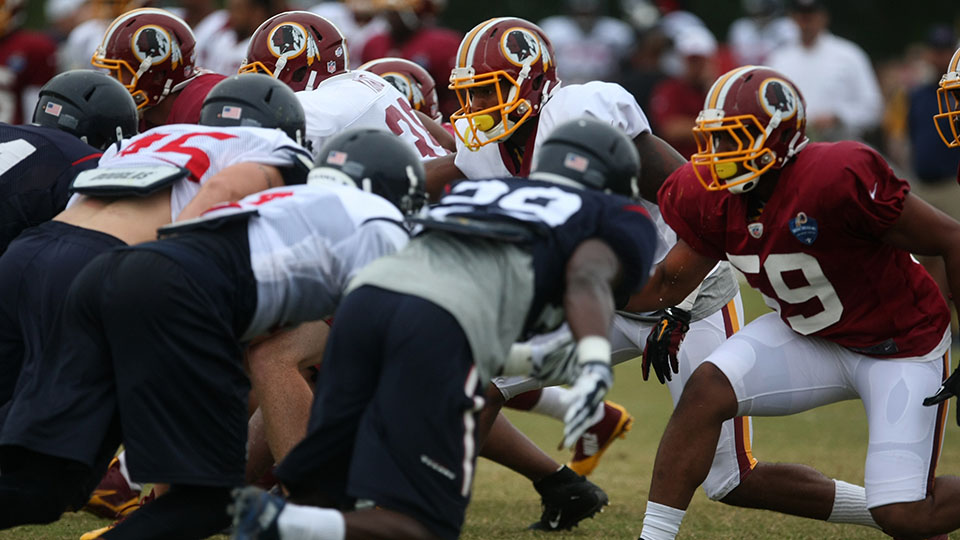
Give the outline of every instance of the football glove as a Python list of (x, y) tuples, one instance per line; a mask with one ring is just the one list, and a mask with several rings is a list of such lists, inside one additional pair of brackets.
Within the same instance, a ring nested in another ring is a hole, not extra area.
[(642, 377), (644, 381), (648, 380), (650, 366), (652, 365), (658, 379), (661, 384), (672, 380), (672, 373), (679, 373), (678, 351), (689, 327), (691, 312), (675, 307), (662, 310), (660, 318), (651, 330), (647, 338), (643, 353), (642, 364)]
[(610, 364), (610, 344), (606, 338), (598, 336), (588, 336), (578, 341), (576, 353), (579, 358), (580, 373), (570, 390), (568, 405), (564, 420), (564, 436), (560, 448), (571, 448), (583, 434), (588, 429), (602, 418), (603, 412), (602, 403), (613, 382), (613, 374)]
[[(932, 396), (925, 398), (922, 404), (925, 406), (933, 406), (960, 394), (960, 367), (958, 367), (942, 384), (938, 391)], [(958, 404), (956, 420), (958, 425), (960, 425), (960, 406)]]

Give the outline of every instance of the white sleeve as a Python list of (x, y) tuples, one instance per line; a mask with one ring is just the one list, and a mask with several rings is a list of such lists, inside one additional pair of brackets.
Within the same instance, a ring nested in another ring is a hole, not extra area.
[(221, 153), (227, 160), (219, 170), (235, 164), (248, 162), (281, 167), (292, 165), (298, 154), (311, 160), (309, 152), (298, 144), (285, 133), (277, 129), (255, 128), (246, 128), (251, 131), (243, 133), (244, 140), (238, 151)]
[(596, 81), (584, 84), (561, 87), (544, 109), (545, 117), (541, 122), (538, 132), (538, 139), (543, 140), (545, 135), (544, 128), (550, 131), (558, 124), (584, 116), (590, 116), (621, 129), (632, 139), (642, 133), (651, 131), (649, 122), (633, 95), (618, 84)]

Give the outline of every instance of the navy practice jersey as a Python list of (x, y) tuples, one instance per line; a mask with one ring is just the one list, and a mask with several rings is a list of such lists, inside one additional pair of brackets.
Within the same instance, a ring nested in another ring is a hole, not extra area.
[(586, 240), (596, 238), (605, 241), (618, 256), (622, 267), (622, 277), (614, 293), (618, 306), (625, 304), (630, 294), (639, 290), (649, 277), (657, 242), (656, 228), (649, 215), (641, 205), (624, 197), (542, 181), (514, 178), (478, 180), (464, 180), (454, 184), (438, 205), (431, 208), (428, 219), (421, 221), (425, 227), (506, 240), (528, 245), (533, 256), (535, 292), (524, 333), (533, 333), (553, 328), (563, 320), (562, 303), (567, 262), (577, 247)]
[(48, 221), (64, 209), (68, 198), (68, 187), (77, 173), (97, 166), (101, 152), (81, 141), (77, 137), (56, 129), (36, 126), (16, 126), (0, 123), (0, 253), (4, 252), (11, 241), (24, 229)]

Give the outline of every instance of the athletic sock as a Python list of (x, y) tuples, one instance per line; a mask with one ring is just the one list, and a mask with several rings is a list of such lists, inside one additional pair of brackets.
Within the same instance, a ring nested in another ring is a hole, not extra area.
[(278, 519), (277, 525), (281, 536), (284, 540), (344, 540), (346, 532), (345, 520), (343, 514), (336, 510), (296, 505), (288, 502), (283, 508)]
[(857, 524), (872, 527), (878, 529), (882, 529), (874, 520), (866, 505), (865, 488), (835, 479), (835, 497), (831, 513), (827, 520), (829, 522), (840, 523)]
[(131, 489), (135, 491), (142, 491), (142, 485), (131, 480), (128, 468), (127, 467), (126, 459), (125, 450), (120, 452), (120, 453), (117, 457), (120, 464), (120, 471), (123, 477), (126, 481)]
[(648, 500), (641, 532), (641, 537), (645, 540), (674, 540), (678, 532), (682, 520), (685, 514), (684, 510), (677, 509), (663, 505)]
[(225, 509), (232, 500), (229, 487), (213, 487), (176, 485), (171, 487), (170, 491), (134, 512), (102, 536), (105, 540), (120, 540), (199, 539), (208, 537), (218, 533), (230, 525), (230, 517)]
[(563, 422), (568, 407), (570, 403), (570, 390), (562, 387), (552, 386), (543, 389), (539, 400), (530, 411), (553, 418)]

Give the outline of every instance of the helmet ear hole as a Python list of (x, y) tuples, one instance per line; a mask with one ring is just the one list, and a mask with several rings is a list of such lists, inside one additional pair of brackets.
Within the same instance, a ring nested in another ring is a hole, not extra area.
[(297, 69), (293, 72), (291, 76), (291, 80), (295, 82), (302, 82), (306, 76), (308, 69), (306, 65)]

